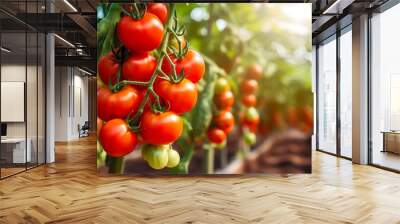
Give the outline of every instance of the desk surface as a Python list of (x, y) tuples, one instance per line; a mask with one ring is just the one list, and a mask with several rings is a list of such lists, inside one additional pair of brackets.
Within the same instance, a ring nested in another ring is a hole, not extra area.
[[(4, 138), (6, 139), (1, 139), (1, 143), (16, 143), (25, 142), (25, 138)], [(29, 141), (29, 137), (27, 140)]]
[(400, 131), (381, 131), (381, 133), (388, 134), (400, 134)]

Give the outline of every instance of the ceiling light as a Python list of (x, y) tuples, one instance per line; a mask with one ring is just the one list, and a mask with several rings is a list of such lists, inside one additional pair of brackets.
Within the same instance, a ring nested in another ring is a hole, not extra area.
[(344, 9), (353, 3), (356, 0), (337, 0), (327, 8), (322, 14), (326, 15), (327, 14), (342, 14)]
[(77, 66), (78, 70), (79, 70), (84, 73), (88, 75), (92, 76), (93, 74), (85, 70), (78, 67)]
[(1, 49), (0, 47), (1, 51), (3, 51), (7, 53), (10, 53), (12, 51), (4, 47), (1, 47)]
[(60, 36), (56, 34), (53, 35), (62, 41), (66, 44), (73, 48), (75, 48), (75, 45), (65, 39)]
[(78, 12), (78, 10), (67, 0), (63, 0), (65, 4), (67, 4), (74, 12)]

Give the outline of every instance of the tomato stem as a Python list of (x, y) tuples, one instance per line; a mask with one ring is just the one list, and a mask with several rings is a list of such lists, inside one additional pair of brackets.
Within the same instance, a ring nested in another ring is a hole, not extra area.
[(112, 157), (108, 155), (107, 156), (107, 162), (109, 169), (109, 173), (118, 174), (122, 174), (124, 171), (124, 158), (122, 157)]
[[(167, 28), (164, 34), (164, 36), (161, 45), (159, 49), (159, 53), (156, 59), (157, 63), (156, 69), (154, 71), (148, 83), (146, 92), (143, 99), (140, 104), (137, 112), (133, 118), (134, 122), (139, 122), (139, 119), (143, 112), (144, 112), (144, 108), (149, 99), (150, 94), (152, 94), (153, 95), (157, 105), (156, 105), (161, 111), (161, 107), (159, 97), (154, 90), (153, 86), (155, 81), (159, 75), (160, 74), (163, 76), (169, 76), (164, 73), (161, 68), (164, 57), (164, 55), (168, 57), (167, 50), (169, 39), (170, 33), (171, 33), (168, 28)], [(170, 12), (171, 12), (169, 15), (168, 20), (166, 24), (166, 27), (170, 27), (172, 25), (173, 19), (172, 19), (175, 12), (175, 6), (174, 2), (169, 4)], [(175, 72), (175, 64), (173, 67)]]
[(204, 151), (206, 155), (204, 156), (206, 157), (205, 162), (205, 170), (207, 174), (213, 174), (214, 172), (214, 148), (213, 144), (207, 144), (205, 145), (204, 146)]
[[(137, 20), (141, 19), (144, 15), (146, 11), (146, 6), (144, 3), (143, 5), (140, 3), (132, 3), (133, 7), (133, 12), (132, 10), (131, 16), (136, 20)], [(139, 9), (138, 4), (140, 4), (140, 6), (144, 6), (140, 8), (142, 9)]]
[(177, 79), (176, 67), (174, 63), (170, 57), (167, 53), (166, 51), (164, 55), (166, 57), (172, 69), (172, 73), (173, 79)]
[(112, 87), (113, 90), (116, 90), (126, 85), (131, 85), (148, 86), (149, 84), (149, 82), (133, 81), (125, 80), (123, 80), (119, 82)]
[(159, 71), (159, 75), (160, 73), (163, 77), (160, 78), (165, 78), (163, 79), (171, 81), (170, 77), (163, 71), (160, 69)]
[(157, 94), (154, 90), (153, 88), (149, 88), (150, 93), (152, 94), (155, 100), (156, 104), (156, 108), (159, 112), (160, 111), (162, 110), (159, 96)]
[(175, 31), (170, 28), (168, 28), (170, 32), (171, 32), (178, 43), (178, 51), (179, 52), (175, 53), (175, 55), (178, 59), (182, 58), (187, 52), (188, 50), (188, 48), (187, 43), (184, 49), (182, 47), (182, 43), (181, 39), (180, 39), (178, 34), (175, 32), (177, 31)]

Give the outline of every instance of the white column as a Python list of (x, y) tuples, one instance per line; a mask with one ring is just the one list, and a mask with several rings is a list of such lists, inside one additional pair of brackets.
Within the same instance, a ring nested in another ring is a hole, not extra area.
[(46, 39), (47, 50), (46, 55), (47, 66), (46, 69), (46, 88), (47, 86), (46, 93), (46, 116), (47, 114), (46, 120), (47, 124), (46, 129), (46, 142), (47, 146), (46, 153), (46, 159), (47, 157), (46, 163), (51, 163), (55, 161), (55, 147), (54, 143), (55, 125), (55, 66), (55, 55), (54, 50), (55, 46), (54, 39), (54, 34), (47, 34)]
[(314, 122), (313, 127), (312, 144), (312, 150), (316, 150), (316, 130), (317, 132), (316, 119), (317, 116), (316, 111), (317, 111), (316, 106), (317, 95), (316, 90), (316, 76), (317, 72), (316, 69), (316, 65), (318, 62), (316, 61), (317, 57), (316, 58), (317, 50), (317, 49), (315, 45), (313, 45), (312, 48), (312, 84), (313, 102), (313, 108), (314, 108), (313, 112)]
[[(46, 35), (46, 163), (50, 163), (55, 162), (55, 146), (54, 142), (55, 128), (55, 45), (54, 34), (50, 33)], [(46, 12), (54, 12), (54, 7), (51, 1), (46, 1)]]
[(361, 16), (353, 20), (352, 29), (353, 33), (352, 36), (352, 60), (353, 64), (352, 69), (353, 76), (352, 83), (352, 93), (353, 97), (352, 102), (352, 159), (354, 163), (361, 164), (368, 164), (368, 15), (362, 15)]

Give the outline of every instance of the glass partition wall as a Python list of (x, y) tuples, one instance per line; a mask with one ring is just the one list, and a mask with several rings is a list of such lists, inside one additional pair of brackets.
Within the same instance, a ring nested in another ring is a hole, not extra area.
[[(12, 2), (2, 1), (0, 4), (0, 45), (1, 49), (0, 64), (0, 79), (1, 83), (0, 88), (1, 92), (0, 103), (1, 138), (0, 151), (0, 179), (4, 178), (37, 166), (45, 162), (45, 66), (45, 35), (26, 24), (20, 20), (21, 16), (27, 15), (23, 12), (34, 13), (39, 11), (39, 1), (32, 2), (22, 1), (16, 1)], [(7, 11), (6, 9), (14, 9), (17, 11), (11, 12)]]
[(340, 113), (340, 155), (348, 158), (352, 158), (352, 38), (351, 25), (341, 31), (340, 42), (339, 56), (340, 72), (340, 92), (339, 90), (340, 98), (340, 105), (339, 109)]
[(399, 58), (400, 46), (399, 42), (400, 38), (400, 34), (397, 29), (400, 18), (400, 3), (385, 11), (373, 15), (371, 19), (371, 51), (370, 112), (370, 139), (372, 143), (370, 150), (370, 162), (374, 165), (386, 168), (393, 170), (400, 171), (400, 102), (399, 98), (400, 94), (400, 67)]
[(318, 60), (318, 95), (317, 93), (318, 101), (318, 149), (324, 151), (331, 153), (336, 154), (336, 132), (337, 134), (336, 123), (336, 66), (336, 36), (332, 36), (332, 37), (321, 43), (318, 48)]
[(318, 113), (317, 118), (317, 150), (340, 156), (349, 159), (352, 157), (352, 81), (352, 38), (351, 25), (350, 25), (318, 44), (316, 61), (317, 65), (317, 108)]
[[(370, 29), (368, 33), (369, 45), (369, 89), (368, 93), (369, 103), (369, 154), (369, 164), (394, 171), (400, 172), (400, 65), (399, 61), (400, 43), (400, 34), (397, 29), (400, 18), (400, 5), (394, 1), (389, 1), (375, 9), (369, 19)], [(352, 155), (352, 38), (351, 25), (335, 33), (335, 37), (331, 37), (317, 45), (317, 97), (318, 118), (317, 137), (317, 149), (326, 152), (350, 159)]]

